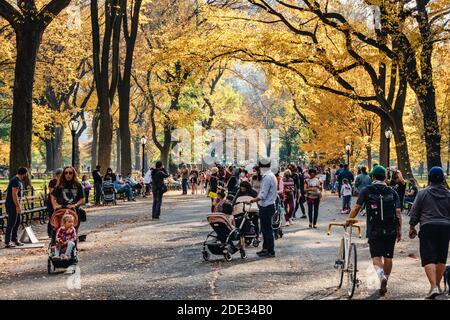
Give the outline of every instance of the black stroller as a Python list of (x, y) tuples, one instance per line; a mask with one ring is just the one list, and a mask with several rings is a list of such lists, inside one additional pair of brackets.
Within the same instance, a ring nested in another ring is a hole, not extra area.
[(71, 253), (71, 258), (67, 260), (57, 260), (53, 259), (55, 253), (56, 245), (56, 233), (61, 224), (62, 219), (65, 214), (71, 214), (74, 218), (74, 225), (77, 226), (78, 224), (78, 216), (76, 212), (71, 209), (59, 209), (53, 213), (50, 223), (52, 228), (52, 235), (48, 250), (48, 262), (47, 264), (48, 274), (50, 274), (58, 269), (66, 269), (69, 267), (78, 263), (77, 250), (78, 238), (75, 243), (75, 247)]
[(114, 185), (111, 181), (107, 180), (108, 181), (104, 181), (102, 185), (103, 199), (103, 204), (111, 204), (116, 205), (116, 193)]

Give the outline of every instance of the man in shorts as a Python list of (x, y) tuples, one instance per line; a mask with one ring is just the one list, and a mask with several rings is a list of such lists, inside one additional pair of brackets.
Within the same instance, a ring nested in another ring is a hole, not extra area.
[(349, 216), (346, 224), (351, 225), (364, 204), (365, 205), (367, 214), (367, 235), (371, 257), (381, 284), (379, 292), (382, 297), (387, 291), (387, 284), (392, 268), (392, 263), (394, 252), (395, 243), (401, 240), (401, 213), (399, 197), (395, 190), (385, 184), (386, 174), (386, 169), (381, 166), (377, 166), (371, 171), (372, 180), (372, 184), (363, 189), (359, 195), (358, 199)]
[(448, 253), (450, 237), (450, 192), (444, 184), (445, 179), (444, 170), (439, 167), (433, 167), (430, 171), (428, 177), (430, 184), (428, 187), (418, 192), (414, 203), (410, 212), (410, 229), (409, 234), (410, 238), (414, 238), (417, 234), (415, 227), (420, 222), (420, 230), (419, 234), (420, 242), (420, 253), (423, 266), (430, 284), (430, 290), (426, 298), (433, 299), (442, 293), (439, 285), (444, 274)]

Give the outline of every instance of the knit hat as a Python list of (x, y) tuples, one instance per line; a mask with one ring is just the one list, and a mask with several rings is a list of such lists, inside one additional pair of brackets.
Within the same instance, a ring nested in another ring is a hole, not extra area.
[(370, 176), (371, 175), (381, 178), (386, 178), (386, 170), (383, 166), (379, 165), (377, 165), (377, 166), (373, 168), (374, 169), (370, 172)]
[(444, 170), (440, 167), (436, 166), (436, 167), (431, 168), (430, 172), (429, 170), (428, 178), (430, 182), (437, 183), (441, 183), (444, 181), (445, 173), (444, 175)]

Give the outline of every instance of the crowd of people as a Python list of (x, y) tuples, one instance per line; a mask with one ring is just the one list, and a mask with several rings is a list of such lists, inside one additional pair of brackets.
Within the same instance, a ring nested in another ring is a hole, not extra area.
[[(93, 172), (95, 203), (100, 204), (102, 183), (107, 180), (113, 183), (117, 191), (126, 194), (129, 200), (133, 201), (137, 192), (145, 196), (151, 191), (153, 195), (152, 218), (156, 220), (160, 219), (163, 196), (167, 191), (167, 182), (180, 184), (183, 195), (187, 195), (190, 187), (192, 195), (202, 194), (211, 199), (211, 212), (233, 213), (231, 209), (239, 196), (248, 196), (252, 199), (247, 203), (257, 203), (259, 215), (258, 231), (263, 235), (263, 249), (257, 253), (259, 257), (275, 257), (274, 233), (272, 229), (272, 219), (277, 204), (284, 208), (284, 227), (289, 227), (298, 219), (308, 219), (309, 228), (317, 229), (320, 205), (327, 190), (342, 198), (342, 214), (348, 214), (345, 225), (351, 225), (359, 213), (367, 216), (366, 234), (373, 264), (380, 280), (380, 295), (387, 293), (387, 285), (392, 270), (395, 245), (402, 237), (402, 211), (409, 205), (409, 235), (411, 239), (419, 235), (421, 261), (430, 284), (428, 299), (433, 299), (442, 293), (440, 285), (446, 265), (450, 239), (450, 192), (445, 182), (445, 171), (439, 167), (431, 168), (428, 176), (429, 186), (419, 191), (416, 180), (410, 179), (409, 188), (400, 170), (389, 170), (380, 165), (375, 165), (370, 172), (364, 167), (359, 168), (356, 179), (346, 163), (326, 168), (289, 164), (272, 171), (270, 161), (261, 161), (256, 165), (238, 166), (217, 164), (209, 168), (199, 170), (196, 166), (181, 165), (177, 173), (171, 176), (159, 161), (143, 176), (135, 180), (130, 173), (124, 179), (109, 167), (102, 177), (100, 165)], [(79, 181), (76, 170), (70, 166), (55, 171), (55, 178), (49, 182), (48, 206), (49, 214), (61, 208), (69, 208), (81, 214), (80, 207), (89, 202), (89, 195), (92, 187), (86, 175)], [(8, 222), (5, 234), (5, 243), (7, 248), (24, 245), (16, 238), (22, 210), (20, 201), (24, 189), (23, 182), (28, 174), (27, 168), (20, 168), (8, 185), (5, 205), (8, 215)], [(67, 242), (70, 235), (77, 231), (78, 226), (73, 226), (73, 220), (66, 218), (60, 233), (53, 233), (49, 224), (48, 232), (51, 237), (57, 236), (57, 241)], [(357, 196), (356, 204), (352, 207), (352, 196)], [(415, 230), (420, 223), (420, 231)], [(296, 215), (300, 209), (301, 217)]]

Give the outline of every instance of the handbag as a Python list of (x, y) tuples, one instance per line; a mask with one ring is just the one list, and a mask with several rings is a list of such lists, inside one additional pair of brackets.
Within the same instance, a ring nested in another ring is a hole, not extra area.
[(161, 186), (161, 190), (162, 194), (166, 193), (168, 190), (168, 188), (166, 184), (164, 184)]

